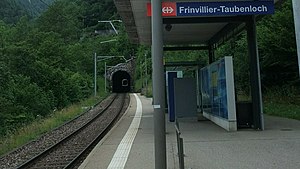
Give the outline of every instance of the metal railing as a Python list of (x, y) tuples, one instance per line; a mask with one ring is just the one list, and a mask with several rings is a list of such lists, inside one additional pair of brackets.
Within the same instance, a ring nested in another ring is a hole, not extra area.
[(180, 169), (184, 169), (184, 153), (183, 142), (183, 138), (181, 136), (181, 132), (180, 132), (178, 120), (176, 118), (175, 125), (176, 132), (177, 144), (178, 153), (179, 163), (179, 167)]

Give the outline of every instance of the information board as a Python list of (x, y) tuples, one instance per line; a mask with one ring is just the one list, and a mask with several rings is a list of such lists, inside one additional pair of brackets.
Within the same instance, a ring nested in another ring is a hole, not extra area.
[(234, 89), (233, 66), (232, 57), (224, 57), (224, 58), (209, 65), (205, 67), (200, 70), (200, 85), (202, 100), (202, 105), (203, 115), (207, 118), (229, 131), (233, 131), (237, 130), (236, 116), (235, 99)]

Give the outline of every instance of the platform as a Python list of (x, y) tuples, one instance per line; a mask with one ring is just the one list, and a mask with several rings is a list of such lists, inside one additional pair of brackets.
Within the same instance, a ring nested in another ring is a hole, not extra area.
[[(199, 121), (195, 118), (185, 119), (180, 119), (179, 123), (184, 141), (185, 163), (185, 169), (251, 169), (255, 168), (266, 169), (300, 168), (300, 121), (275, 117), (265, 116), (265, 131), (255, 131), (251, 129), (245, 129), (234, 132), (228, 132), (213, 123), (209, 121)], [(117, 169), (121, 168), (130, 169), (154, 169), (154, 144), (153, 115), (152, 100), (139, 95), (138, 96), (141, 101), (142, 111), (136, 115), (137, 103), (135, 96), (131, 93), (131, 100), (130, 107), (118, 123), (101, 142), (97, 145), (79, 168), (82, 169), (102, 169), (113, 168)], [(168, 169), (179, 169), (174, 123), (166, 122), (167, 150), (167, 161)], [(126, 132), (130, 128), (130, 132)]]

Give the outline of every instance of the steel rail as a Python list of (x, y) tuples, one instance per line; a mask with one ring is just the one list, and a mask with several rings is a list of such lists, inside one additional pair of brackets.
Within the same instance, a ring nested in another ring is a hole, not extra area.
[(119, 95), (115, 95), (111, 102), (97, 115), (92, 119), (87, 122), (82, 126), (78, 129), (62, 139), (58, 142), (53, 145), (39, 154), (35, 156), (29, 160), (17, 167), (17, 169), (21, 169), (28, 168), (34, 164), (37, 161), (42, 158), (47, 156), (48, 152), (49, 153), (57, 147), (73, 137), (74, 136), (79, 133), (87, 127), (99, 117), (111, 106), (117, 97)]
[[(84, 115), (92, 109), (92, 107), (95, 107), (100, 104), (103, 100), (99, 101), (95, 104), (93, 106), (89, 107), (78, 115), (76, 116), (72, 119), (68, 120), (60, 125), (61, 126), (58, 126), (50, 130), (50, 131), (39, 136), (39, 138), (45, 136), (47, 133), (52, 132), (59, 129), (60, 128), (69, 124), (73, 122), (78, 119)], [(37, 141), (35, 140), (31, 140), (33, 141), (30, 141), (22, 146), (14, 149), (0, 156), (0, 159), (16, 151), (17, 151), (22, 148), (27, 146), (33, 142)]]
[(69, 169), (73, 168), (77, 163), (78, 165), (78, 161), (84, 157), (86, 153), (96, 145), (110, 130), (113, 126), (117, 120), (124, 107), (125, 99), (125, 95), (123, 100), (122, 98), (122, 101), (120, 108), (121, 107), (116, 116), (112, 120), (98, 136), (76, 157), (67, 165), (63, 168), (65, 169)]

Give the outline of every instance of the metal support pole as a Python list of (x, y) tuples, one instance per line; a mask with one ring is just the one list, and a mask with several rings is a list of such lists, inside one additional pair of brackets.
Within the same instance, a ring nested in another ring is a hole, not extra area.
[(110, 20), (110, 25), (111, 25), (115, 33), (118, 34), (118, 31), (117, 30), (111, 21)]
[(295, 31), (296, 36), (297, 48), (298, 61), (299, 69), (299, 77), (300, 75), (300, 16), (299, 18), (300, 14), (300, 1), (298, 0), (293, 0), (293, 11), (294, 15)]
[(141, 76), (140, 74), (141, 78), (142, 88), (142, 90), (144, 86), (144, 82), (143, 71), (143, 63), (141, 59), (140, 64), (140, 72)]
[(106, 61), (105, 63), (105, 73), (104, 77), (105, 87), (105, 94), (107, 91), (107, 85), (106, 76), (107, 72)]
[(199, 71), (199, 66), (197, 66), (196, 73), (196, 88), (197, 96), (196, 94), (197, 100), (197, 115), (199, 111), (200, 113), (200, 104), (201, 106), (200, 98), (201, 94), (200, 93), (201, 88), (200, 90), (200, 86)]
[(178, 156), (179, 160), (179, 167), (180, 169), (184, 169), (184, 153), (183, 138), (181, 138), (181, 132), (180, 132), (178, 119), (176, 117), (175, 124), (176, 133), (177, 143)]
[(148, 85), (148, 71), (147, 66), (148, 68), (147, 63), (147, 54), (145, 54), (145, 66), (146, 64), (145, 70), (146, 82), (145, 86), (146, 84), (145, 88), (146, 86), (146, 90), (144, 91), (146, 91), (146, 95), (147, 95)]
[(179, 151), (178, 149), (179, 153), (179, 157), (180, 167), (179, 165), (180, 169), (184, 169), (184, 153), (183, 142), (183, 138), (180, 137), (179, 140)]
[(97, 55), (95, 51), (94, 56), (94, 95), (96, 98), (97, 92)]
[(152, 4), (152, 62), (153, 72), (152, 76), (153, 80), (153, 90), (154, 124), (154, 136), (155, 158), (155, 169), (167, 169), (166, 154), (166, 146), (165, 123), (165, 84), (164, 77), (163, 54), (163, 35), (162, 12), (162, 0), (151, 0)]
[(209, 45), (209, 64), (213, 63), (215, 61), (214, 54), (214, 50), (213, 45)]
[(247, 33), (248, 47), (250, 62), (250, 70), (251, 90), (252, 104), (253, 118), (253, 122), (254, 128), (260, 130), (264, 130), (264, 121), (263, 117), (262, 100), (261, 87), (260, 74), (260, 70), (259, 59), (257, 43), (256, 26), (256, 20), (254, 16), (253, 17), (252, 21), (248, 22), (247, 23)]

